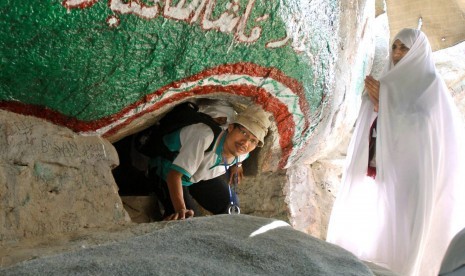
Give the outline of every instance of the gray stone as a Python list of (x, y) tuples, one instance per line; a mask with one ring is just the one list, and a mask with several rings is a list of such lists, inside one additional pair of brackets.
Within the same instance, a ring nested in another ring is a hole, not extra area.
[[(74, 251), (26, 261), (0, 270), (0, 275), (168, 275), (358, 275), (356, 276), (373, 275), (369, 268), (348, 251), (295, 230), (283, 221), (242, 215), (220, 215), (166, 223), (154, 223), (144, 226), (148, 233), (129, 236), (118, 241), (108, 242)], [(79, 243), (85, 244), (85, 240), (80, 239)]]

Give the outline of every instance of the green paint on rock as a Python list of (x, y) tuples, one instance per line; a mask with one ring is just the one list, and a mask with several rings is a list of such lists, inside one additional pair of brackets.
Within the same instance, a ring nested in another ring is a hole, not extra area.
[[(304, 15), (315, 22), (311, 33), (303, 34), (306, 49), (310, 48), (312, 53), (319, 58), (316, 62), (291, 46), (291, 41), (281, 48), (267, 48), (266, 43), (283, 38), (286, 34), (286, 20), (291, 20), (295, 12), (309, 4), (304, 1), (256, 1), (244, 32), (248, 35), (254, 26), (261, 26), (262, 34), (258, 40), (252, 43), (238, 42), (233, 33), (202, 29), (198, 21), (192, 23), (165, 18), (161, 14), (152, 19), (146, 19), (133, 14), (119, 14), (110, 9), (108, 1), (99, 1), (90, 7), (66, 10), (60, 1), (38, 0), (33, 3), (26, 1), (2, 0), (0, 6), (0, 100), (20, 102), (48, 107), (65, 115), (86, 121), (96, 120), (117, 113), (127, 106), (166, 85), (220, 65), (242, 62), (250, 62), (265, 67), (275, 67), (304, 86), (304, 95), (312, 110), (316, 110), (321, 104), (322, 95), (328, 92), (323, 83), (329, 74), (326, 65), (334, 59), (330, 46), (335, 36), (331, 26), (338, 20), (333, 17), (337, 8), (337, 1), (320, 1), (321, 12), (313, 9)], [(211, 18), (218, 18), (225, 10), (229, 1), (217, 0)], [(117, 27), (110, 27), (106, 20), (115, 14), (121, 22)], [(248, 1), (241, 0), (237, 14), (244, 14)], [(266, 14), (268, 18), (257, 23), (256, 19)], [(154, 5), (147, 1), (146, 5)]]
[(46, 166), (43, 164), (39, 162), (36, 162), (34, 165), (34, 174), (35, 176), (43, 181), (50, 181), (54, 179), (55, 177), (54, 173)]

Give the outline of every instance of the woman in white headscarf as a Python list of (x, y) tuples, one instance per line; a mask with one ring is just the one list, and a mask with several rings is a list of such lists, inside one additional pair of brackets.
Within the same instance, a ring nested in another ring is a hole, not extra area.
[(444, 82), (437, 72), (432, 57), (431, 47), (423, 32), (412, 29), (404, 29), (393, 40), (389, 63), (378, 81), (368, 75), (365, 81), (366, 91), (363, 96), (361, 108), (352, 139), (348, 151), (347, 162), (341, 188), (333, 208), (329, 226), (327, 240), (343, 247), (362, 259), (383, 265), (402, 275), (437, 275), (445, 250), (455, 234), (465, 227), (465, 150), (461, 143), (465, 142), (464, 124)]

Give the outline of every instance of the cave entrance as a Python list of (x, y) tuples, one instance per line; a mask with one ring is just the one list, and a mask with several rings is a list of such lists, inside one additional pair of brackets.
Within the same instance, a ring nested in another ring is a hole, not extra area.
[(154, 192), (154, 183), (146, 176), (146, 172), (141, 166), (137, 166), (136, 162), (140, 162), (140, 158), (145, 158), (137, 153), (133, 145), (134, 138), (137, 133), (126, 137), (113, 144), (118, 153), (120, 165), (113, 170), (113, 175), (117, 184), (119, 189), (118, 193), (122, 200), (124, 207), (133, 221), (139, 223), (158, 221), (162, 219), (160, 205), (158, 204), (158, 200)]
[[(120, 165), (113, 170), (113, 175), (119, 188), (119, 194), (126, 210), (130, 216), (133, 222), (141, 223), (146, 222), (158, 221), (162, 219), (162, 207), (158, 202), (155, 192), (155, 183), (146, 176), (146, 165), (143, 165), (148, 159), (136, 151), (134, 144), (135, 136), (139, 133), (136, 133), (131, 135), (127, 136), (113, 144), (118, 153), (120, 161)], [(259, 150), (258, 148), (251, 153), (249, 158), (243, 164), (244, 175), (250, 175), (255, 174), (258, 160), (257, 157)], [(200, 213), (196, 211), (196, 215), (206, 215), (210, 214), (199, 206)], [(205, 101), (201, 103), (205, 104)]]

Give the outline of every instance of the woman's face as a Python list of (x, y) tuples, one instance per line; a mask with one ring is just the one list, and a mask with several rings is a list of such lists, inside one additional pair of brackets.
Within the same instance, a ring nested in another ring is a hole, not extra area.
[(406, 55), (409, 50), (409, 48), (398, 39), (396, 40), (395, 40), (392, 46), (392, 61), (395, 66), (405, 55)]

